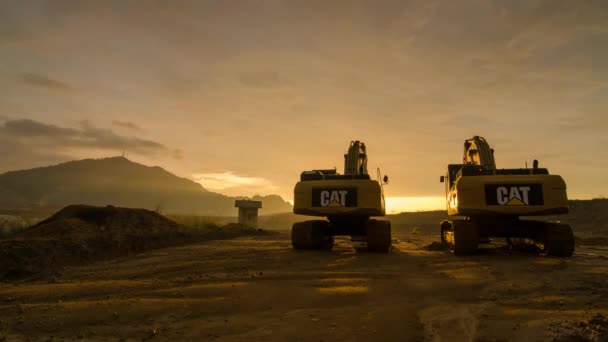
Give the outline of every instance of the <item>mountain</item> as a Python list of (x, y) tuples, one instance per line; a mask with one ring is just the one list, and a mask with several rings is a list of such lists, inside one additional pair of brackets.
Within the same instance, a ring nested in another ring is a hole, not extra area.
[[(235, 198), (208, 191), (199, 184), (188, 179), (178, 177), (159, 167), (150, 167), (133, 162), (123, 157), (114, 157), (101, 159), (88, 159), (68, 162), (52, 166), (9, 172), (0, 175), (0, 208), (8, 209), (21, 207), (60, 207), (72, 204), (110, 205), (151, 209), (173, 214), (227, 216), (233, 216), (237, 213), (234, 204)], [(256, 196), (255, 199), (263, 201), (263, 208), (260, 213), (267, 214), (292, 211), (291, 205), (275, 194), (267, 196)]]

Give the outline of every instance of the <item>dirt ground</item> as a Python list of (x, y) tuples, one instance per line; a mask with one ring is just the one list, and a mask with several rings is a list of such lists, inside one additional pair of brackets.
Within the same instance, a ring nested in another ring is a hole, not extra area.
[(511, 252), (495, 245), (475, 256), (457, 257), (443, 250), (425, 250), (425, 246), (436, 240), (436, 236), (395, 234), (392, 253), (387, 255), (355, 252), (347, 239), (338, 239), (334, 251), (295, 251), (291, 249), (289, 235), (285, 232), (276, 235), (220, 240), (150, 251), (126, 258), (66, 268), (59, 275), (44, 281), (9, 283), (0, 283), (0, 340), (15, 341), (83, 340), (94, 341), (134, 341), (147, 340), (170, 341), (436, 341), (602, 341), (608, 309), (608, 247), (597, 246), (579, 247), (572, 258), (544, 257), (522, 252)]

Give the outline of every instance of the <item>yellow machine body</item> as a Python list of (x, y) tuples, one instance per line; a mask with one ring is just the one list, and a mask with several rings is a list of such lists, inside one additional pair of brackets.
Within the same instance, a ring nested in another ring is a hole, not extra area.
[[(453, 216), (504, 215), (527, 216), (561, 214), (568, 212), (568, 201), (565, 183), (561, 176), (555, 175), (495, 175), (473, 176), (457, 176), (452, 186), (446, 181), (446, 203), (448, 215)], [(534, 194), (537, 200), (532, 200), (532, 192), (537, 190), (538, 194)]]
[(303, 171), (300, 176), (300, 181), (294, 186), (294, 206), (293, 210), (295, 214), (323, 217), (327, 219), (301, 221), (294, 223), (292, 227), (292, 245), (294, 249), (329, 249), (333, 247), (335, 235), (350, 236), (352, 241), (356, 242), (359, 247), (365, 246), (367, 250), (373, 252), (388, 253), (391, 248), (391, 226), (389, 221), (372, 219), (371, 216), (385, 216), (385, 200), (383, 190), (383, 184), (387, 184), (388, 179), (387, 175), (381, 180), (379, 168), (377, 173), (378, 179), (372, 180), (367, 170), (367, 153), (365, 143), (357, 140), (351, 142), (347, 151), (344, 155), (344, 174), (339, 174), (336, 169), (322, 169)]
[(498, 237), (505, 237), (511, 248), (534, 246), (542, 253), (555, 256), (571, 256), (574, 251), (574, 236), (570, 226), (562, 223), (519, 219), (523, 216), (538, 216), (563, 214), (568, 212), (568, 202), (566, 184), (560, 175), (550, 175), (547, 169), (538, 167), (538, 161), (534, 160), (531, 168), (497, 169), (493, 149), (483, 137), (475, 136), (465, 141), (462, 164), (448, 164), (446, 175), (441, 177), (441, 181), (445, 183), (447, 213), (451, 218), (442, 222), (440, 228), (442, 243), (448, 246), (457, 254), (466, 254), (476, 251), (480, 243)]
[(382, 187), (379, 182), (374, 180), (354, 179), (346, 180), (321, 180), (301, 181), (296, 184), (294, 190), (294, 213), (303, 215), (328, 217), (345, 215), (352, 216), (385, 216), (385, 201)]

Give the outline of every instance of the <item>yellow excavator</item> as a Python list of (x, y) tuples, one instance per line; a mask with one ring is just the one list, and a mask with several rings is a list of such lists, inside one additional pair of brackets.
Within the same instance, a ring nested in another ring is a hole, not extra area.
[(291, 233), (292, 245), (294, 249), (332, 249), (335, 235), (350, 235), (353, 242), (359, 248), (366, 246), (368, 251), (386, 253), (390, 251), (391, 243), (391, 226), (389, 221), (370, 219), (374, 216), (385, 216), (385, 203), (383, 187), (389, 180), (385, 175), (381, 181), (378, 169), (378, 180), (372, 180), (367, 170), (367, 155), (365, 143), (358, 141), (352, 141), (345, 156), (344, 174), (338, 174), (336, 169), (328, 169), (305, 171), (301, 173), (299, 182), (294, 187), (294, 214), (326, 217), (326, 220), (310, 220), (293, 224)]
[(452, 249), (455, 254), (467, 254), (476, 251), (480, 243), (494, 237), (505, 237), (511, 247), (535, 246), (542, 254), (567, 257), (574, 253), (574, 237), (571, 227), (565, 224), (525, 219), (520, 217), (564, 214), (568, 212), (568, 201), (565, 182), (560, 175), (550, 175), (547, 169), (538, 167), (538, 161), (534, 160), (532, 168), (506, 169), (497, 169), (494, 156), (494, 151), (483, 137), (475, 136), (464, 143), (463, 163), (448, 165), (446, 176), (441, 176), (440, 181), (445, 183), (447, 213), (451, 218), (442, 222), (440, 230), (442, 243)]

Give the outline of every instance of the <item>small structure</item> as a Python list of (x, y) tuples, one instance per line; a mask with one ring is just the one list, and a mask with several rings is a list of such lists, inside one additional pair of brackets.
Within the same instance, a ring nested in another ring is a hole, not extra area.
[(258, 209), (262, 208), (262, 201), (244, 200), (235, 200), (235, 207), (239, 207), (238, 223), (244, 225), (256, 228), (257, 227)]

